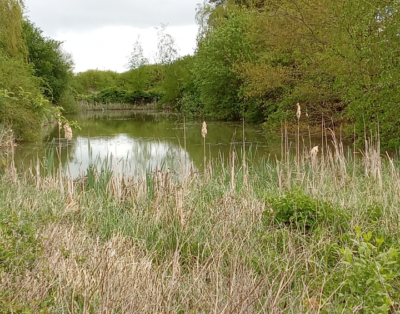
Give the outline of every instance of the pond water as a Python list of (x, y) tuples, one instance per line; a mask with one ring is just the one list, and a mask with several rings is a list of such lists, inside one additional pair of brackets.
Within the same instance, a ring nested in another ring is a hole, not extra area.
[[(202, 121), (186, 121), (185, 125), (186, 135), (186, 146), (183, 117), (179, 115), (145, 111), (106, 111), (104, 112), (91, 112), (68, 118), (77, 121), (82, 130), (73, 129), (74, 136), (71, 142), (61, 138), (61, 161), (64, 169), (68, 169), (74, 177), (85, 173), (89, 165), (97, 160), (106, 160), (123, 164), (125, 171), (134, 174), (144, 170), (153, 170), (157, 167), (169, 167), (173, 169), (192, 167), (196, 171), (202, 171), (204, 162), (204, 145), (201, 133)], [(207, 121), (208, 132), (206, 138), (207, 159), (218, 159), (227, 161), (231, 151), (235, 150), (240, 161), (243, 142), (243, 129), (241, 123)], [(50, 126), (42, 143), (23, 143), (17, 146), (15, 152), (15, 162), (18, 169), (23, 170), (35, 164), (37, 159), (42, 161), (53, 154), (55, 166), (59, 164), (57, 149), (59, 145), (58, 125)], [(281, 137), (277, 135), (265, 135), (259, 125), (246, 123), (245, 130), (245, 135), (247, 154), (253, 162), (281, 155)], [(61, 130), (61, 137), (65, 134)]]

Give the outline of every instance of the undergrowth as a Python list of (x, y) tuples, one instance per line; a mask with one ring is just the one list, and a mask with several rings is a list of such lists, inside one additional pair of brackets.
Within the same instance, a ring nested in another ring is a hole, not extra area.
[(312, 157), (306, 153), (298, 158), (252, 165), (243, 172), (243, 168), (223, 167), (216, 162), (209, 166), (204, 174), (173, 172), (166, 167), (136, 178), (123, 176), (118, 165), (112, 164), (100, 171), (90, 168), (84, 177), (75, 179), (53, 171), (42, 177), (32, 173), (18, 174), (7, 168), (0, 181), (0, 312), (6, 313), (224, 313), (394, 313), (399, 310), (400, 240), (399, 224), (400, 180), (398, 161), (376, 154), (371, 146), (359, 159), (336, 151)]

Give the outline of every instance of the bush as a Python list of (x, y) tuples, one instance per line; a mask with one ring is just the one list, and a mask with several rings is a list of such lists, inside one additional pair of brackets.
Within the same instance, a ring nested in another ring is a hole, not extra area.
[(78, 110), (78, 106), (76, 101), (71, 91), (70, 90), (66, 90), (61, 96), (59, 102), (59, 106), (61, 106), (67, 114), (68, 113), (76, 113)]
[(395, 283), (398, 279), (400, 275), (400, 265), (399, 250), (395, 247), (385, 248), (383, 238), (373, 238), (370, 231), (364, 234), (361, 233), (361, 229), (357, 226), (355, 239), (353, 240), (354, 248), (345, 247), (340, 250), (342, 258), (344, 284), (338, 295), (338, 303), (349, 310), (367, 314), (372, 313), (389, 313), (390, 309), (394, 304), (394, 300), (398, 300), (399, 292), (395, 287)]
[(192, 94), (184, 94), (184, 96), (178, 100), (176, 109), (184, 114), (185, 117), (189, 118), (193, 118), (201, 116), (205, 115), (204, 114), (204, 106), (196, 96)]
[(37, 236), (37, 227), (29, 217), (22, 217), (21, 213), (14, 212), (5, 206), (0, 212), (0, 269), (9, 272), (12, 268), (13, 272), (17, 269), (22, 271), (27, 268), (31, 268), (37, 256), (39, 247), (39, 240)]
[(10, 126), (13, 130), (17, 140), (38, 140), (41, 129), (41, 125), (45, 115), (47, 102), (44, 98), (39, 87), (39, 80), (31, 75), (32, 68), (19, 58), (12, 58), (8, 56), (0, 49), (0, 123)]
[[(299, 191), (291, 191), (282, 197), (273, 197), (268, 199), (267, 202), (273, 210), (274, 218), (275, 222), (298, 228), (304, 228), (307, 230), (313, 230), (317, 225), (319, 223), (330, 220), (334, 213), (331, 205), (322, 200), (316, 199)], [(266, 210), (265, 215), (265, 219), (269, 219), (269, 214)]]
[(143, 91), (136, 91), (130, 92), (116, 88), (109, 88), (101, 91), (100, 93), (91, 95), (86, 97), (86, 100), (92, 103), (120, 103), (133, 104), (131, 105), (138, 104), (145, 104), (160, 100), (162, 98), (162, 94), (155, 92), (151, 91), (147, 92)]
[(28, 54), (28, 62), (32, 65), (33, 73), (36, 77), (40, 78), (45, 96), (49, 99), (59, 103), (66, 92), (72, 79), (72, 69), (73, 63), (71, 57), (62, 51), (62, 42), (51, 39), (43, 36), (42, 30), (41, 30), (28, 20), (23, 21), (23, 35)]

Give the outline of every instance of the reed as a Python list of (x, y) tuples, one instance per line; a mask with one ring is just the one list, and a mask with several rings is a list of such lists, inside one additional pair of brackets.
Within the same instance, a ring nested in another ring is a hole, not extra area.
[(206, 141), (207, 129), (207, 125), (205, 121), (203, 121), (202, 125), (201, 136), (203, 137), (204, 149), (204, 173), (206, 173)]
[[(400, 240), (400, 160), (394, 156), (381, 156), (378, 141), (368, 140), (359, 159), (345, 150), (333, 132), (325, 139), (323, 153), (317, 146), (291, 158), (286, 152), (281, 159), (249, 164), (247, 169), (235, 167), (235, 152), (231, 153), (231, 162), (226, 166), (221, 159), (213, 160), (211, 173), (205, 175), (194, 172), (182, 187), (184, 171), (161, 166), (152, 171), (128, 175), (127, 165), (111, 157), (104, 160), (94, 158), (91, 166), (83, 176), (73, 179), (69, 173), (63, 171), (61, 180), (54, 171), (18, 174), (14, 183), (6, 172), (0, 180), (0, 296), (0, 311), (6, 313), (17, 312), (23, 309), (33, 313), (48, 312), (71, 313), (258, 313), (347, 313), (364, 310), (367, 303), (377, 314), (382, 305), (376, 295), (368, 299), (369, 292), (348, 289), (349, 275), (355, 268), (347, 262), (340, 249), (357, 250), (356, 242), (365, 241), (369, 231), (373, 235), (370, 243), (375, 243), (374, 237), (385, 239), (382, 254), (391, 248), (396, 249)], [(400, 285), (389, 278), (382, 289), (378, 283), (374, 289), (390, 299), (392, 312), (398, 312)], [(372, 268), (378, 257), (372, 254), (363, 261)], [(373, 272), (359, 272), (359, 281), (368, 280)], [(389, 266), (395, 279), (400, 275), (396, 267)], [(251, 148), (246, 157), (251, 161)]]
[[(297, 103), (297, 110), (296, 115), (298, 124), (297, 133), (297, 137), (296, 155), (297, 159), (296, 162), (299, 167), (300, 163), (300, 125), (301, 111), (301, 107), (299, 103)], [(297, 169), (298, 171), (299, 173), (299, 169)]]

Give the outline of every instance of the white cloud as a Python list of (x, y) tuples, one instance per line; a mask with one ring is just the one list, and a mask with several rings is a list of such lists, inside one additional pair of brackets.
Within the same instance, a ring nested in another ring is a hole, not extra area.
[(197, 5), (201, 0), (112, 0), (24, 0), (27, 7), (27, 15), (43, 29), (45, 33), (53, 36), (60, 31), (64, 32), (74, 30), (90, 30), (99, 28), (105, 26), (128, 26), (140, 28), (146, 28), (156, 26), (162, 23), (172, 26), (179, 26), (195, 24), (195, 17)]
[(45, 35), (64, 42), (63, 49), (72, 54), (75, 64), (75, 73), (91, 69), (111, 70), (121, 72), (126, 70), (124, 66), (127, 62), (127, 57), (132, 50), (133, 44), (139, 34), (145, 52), (145, 56), (151, 60), (156, 51), (157, 41), (157, 32), (154, 27), (159, 27), (162, 23), (168, 25), (167, 32), (175, 38), (181, 55), (192, 54), (196, 44), (197, 27), (195, 23), (196, 5), (203, 0), (71, 0), (25, 0), (28, 18), (42, 29)]
[[(145, 56), (151, 61), (154, 54), (157, 48), (157, 30), (153, 28), (140, 29), (127, 26), (110, 26), (81, 32), (72, 31), (63, 33), (58, 33), (54, 38), (64, 42), (63, 46), (64, 50), (72, 54), (75, 65), (75, 72), (81, 72), (90, 69), (111, 70), (119, 72), (126, 71), (127, 58), (132, 50), (134, 42), (139, 34), (144, 51)], [(168, 27), (166, 31), (175, 38), (177, 46), (179, 47), (181, 56), (193, 53), (196, 43), (197, 26), (195, 25), (180, 27)]]

